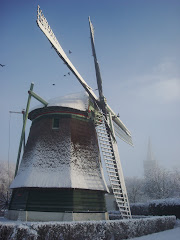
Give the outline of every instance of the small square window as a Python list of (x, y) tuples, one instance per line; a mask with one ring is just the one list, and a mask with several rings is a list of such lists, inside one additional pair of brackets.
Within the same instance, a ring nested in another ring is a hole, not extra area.
[(53, 124), (52, 128), (55, 129), (59, 129), (59, 118), (53, 118)]

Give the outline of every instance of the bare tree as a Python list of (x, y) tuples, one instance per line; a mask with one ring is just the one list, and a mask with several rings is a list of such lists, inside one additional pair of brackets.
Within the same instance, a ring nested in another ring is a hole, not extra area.
[(161, 167), (157, 166), (154, 168), (153, 173), (151, 176), (145, 176), (144, 183), (144, 192), (149, 198), (150, 199), (159, 199), (166, 198), (175, 197), (177, 190), (180, 189), (180, 179), (179, 181), (180, 175), (178, 171), (174, 172), (167, 171), (167, 170)]
[(158, 199), (169, 198), (180, 197), (180, 171), (179, 169), (175, 169), (171, 171), (169, 171), (157, 165), (152, 169), (151, 174), (146, 175), (142, 178), (132, 177), (126, 178), (126, 184), (128, 195), (128, 196), (130, 203), (142, 202), (146, 202), (146, 201)]
[(6, 195), (7, 192), (9, 188), (9, 186), (13, 179), (15, 166), (14, 165), (13, 163), (9, 164), (9, 167), (8, 164), (9, 163), (3, 162), (1, 160), (0, 165), (0, 195)]
[(138, 177), (134, 177), (132, 178), (126, 178), (126, 184), (128, 195), (128, 196), (130, 203), (135, 203), (141, 201), (142, 201), (143, 191), (142, 192), (143, 188), (143, 181), (144, 183), (143, 179), (137, 178)]

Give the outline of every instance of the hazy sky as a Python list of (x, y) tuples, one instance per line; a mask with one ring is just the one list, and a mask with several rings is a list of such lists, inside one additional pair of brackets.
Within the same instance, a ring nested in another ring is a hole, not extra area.
[[(7, 65), (0, 68), (0, 109), (1, 113), (0, 136), (0, 160), (7, 161), (8, 157), (8, 147), (10, 142), (9, 155), (9, 160), (14, 163), (16, 160), (22, 125), (22, 116), (18, 114), (11, 114), (11, 120), (9, 111), (20, 111), (25, 108), (28, 96), (27, 92), (31, 82), (35, 82), (34, 91), (46, 100), (70, 93), (83, 91), (82, 87), (73, 75), (63, 76), (69, 71), (55, 52), (46, 38), (37, 26), (36, 21), (37, 4), (39, 4), (52, 29), (61, 45), (66, 53), (71, 50), (72, 54), (68, 56), (81, 75), (92, 88), (97, 89), (90, 40), (88, 16), (90, 16), (95, 29), (95, 41), (97, 56), (100, 66), (103, 83), (104, 94), (113, 110), (120, 114), (121, 119), (132, 133), (134, 144), (133, 148), (122, 141), (118, 141), (120, 155), (125, 176), (143, 176), (143, 162), (146, 158), (149, 135), (151, 137), (152, 147), (155, 157), (161, 165), (170, 170), (174, 168), (180, 168), (180, 0), (114, 0), (108, 1), (98, 0), (74, 0), (70, 1), (66, 0), (57, 1), (39, 0), (41, 1), (0, 0), (0, 20), (1, 24), (0, 51), (0, 63)], [(31, 107), (39, 104), (35, 99), (31, 103)]]

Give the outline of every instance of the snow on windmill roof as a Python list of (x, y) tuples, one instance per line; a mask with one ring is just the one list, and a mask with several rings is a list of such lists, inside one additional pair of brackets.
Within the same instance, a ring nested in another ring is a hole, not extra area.
[[(79, 110), (82, 111), (86, 111), (88, 109), (89, 101), (89, 94), (88, 96), (87, 92), (80, 92), (78, 93), (69, 94), (67, 95), (58, 97), (51, 99), (48, 100), (48, 104), (47, 107), (57, 106), (62, 107), (66, 107)], [(44, 107), (44, 106), (45, 105), (41, 104), (37, 106), (36, 106), (30, 110), (30, 112), (36, 109)]]

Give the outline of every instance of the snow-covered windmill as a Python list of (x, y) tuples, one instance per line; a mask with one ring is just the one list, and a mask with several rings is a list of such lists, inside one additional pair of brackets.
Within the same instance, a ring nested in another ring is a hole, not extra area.
[[(42, 212), (52, 212), (35, 219), (39, 220), (43, 219), (58, 220), (74, 220), (107, 219), (105, 204), (104, 194), (108, 191), (105, 182), (100, 159), (99, 145), (100, 145), (112, 189), (119, 209), (123, 218), (131, 218), (130, 208), (117, 146), (115, 135), (131, 145), (132, 141), (130, 132), (110, 107), (107, 103), (102, 91), (102, 83), (99, 66), (97, 61), (94, 42), (94, 33), (93, 26), (89, 18), (91, 41), (99, 93), (99, 99), (94, 93), (91, 87), (90, 88), (68, 58), (56, 38), (41, 10), (38, 5), (37, 18), (37, 23), (39, 27), (48, 39), (57, 53), (85, 89), (87, 93), (79, 95), (76, 94), (54, 99), (47, 102), (34, 93), (32, 83), (29, 93), (29, 97), (33, 96), (43, 104), (30, 112), (28, 116), (29, 102), (27, 105), (25, 121), (27, 117), (32, 120), (32, 124), (25, 150), (20, 166), (19, 165), (20, 152), (18, 158), (16, 170), (16, 176), (11, 186), (13, 193), (10, 205), (10, 218), (18, 214), (19, 209), (29, 216), (35, 211), (42, 216)], [(20, 144), (20, 150), (22, 143), (22, 138)]]

